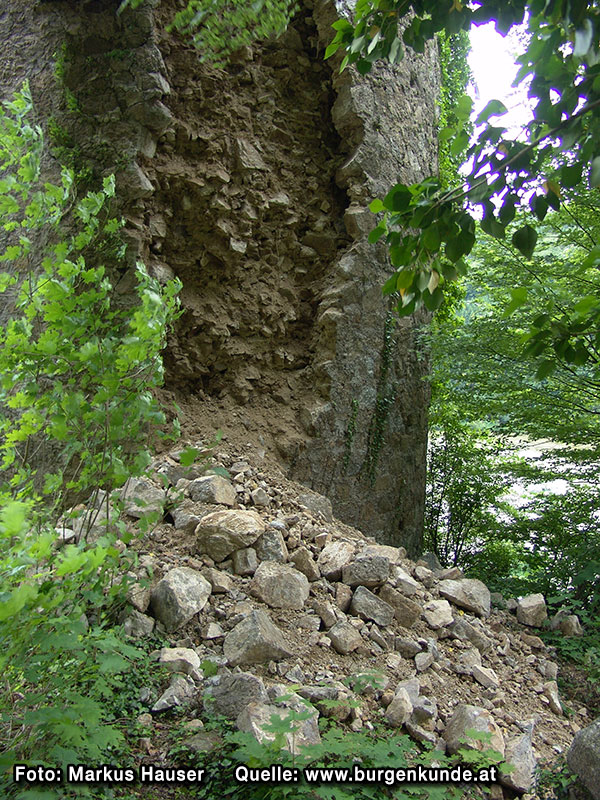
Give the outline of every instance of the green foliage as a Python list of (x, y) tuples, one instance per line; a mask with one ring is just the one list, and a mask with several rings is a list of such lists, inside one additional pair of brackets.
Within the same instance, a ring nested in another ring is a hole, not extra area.
[[(127, 557), (116, 544), (116, 534), (108, 530), (95, 544), (60, 547), (53, 524), (71, 492), (89, 498), (92, 506), (130, 476), (144, 471), (149, 458), (143, 447), (150, 427), (165, 421), (149, 391), (162, 381), (161, 351), (168, 326), (176, 314), (178, 283), (160, 288), (138, 264), (137, 306), (127, 310), (115, 307), (105, 265), (121, 258), (120, 222), (109, 214), (115, 178), (106, 177), (101, 189), (76, 200), (72, 195), (73, 173), (65, 167), (59, 184), (40, 182), (42, 130), (30, 122), (33, 110), (28, 85), (0, 110), (0, 224), (4, 233), (1, 260), (12, 267), (0, 275), (0, 288), (6, 299), (4, 322), (0, 327), (0, 452), (5, 477), (0, 485), (0, 670), (3, 676), (0, 698), (1, 781), (6, 784), (6, 769), (16, 761), (57, 764), (101, 761), (124, 744), (108, 699), (122, 692), (122, 674), (141, 654), (119, 640), (113, 630), (127, 586)], [(5, 785), (7, 796), (32, 797), (32, 789)], [(69, 796), (62, 788), (35, 792), (48, 798)], [(46, 472), (40, 453), (51, 454), (52, 471)], [(92, 796), (92, 789), (78, 786), (78, 796)], [(39, 241), (49, 243), (40, 257)]]
[[(217, 67), (224, 67), (230, 55), (237, 50), (257, 40), (263, 40), (279, 36), (284, 32), (297, 8), (296, 0), (255, 0), (249, 3), (244, 0), (188, 0), (187, 7), (177, 12), (169, 28), (190, 37), (199, 52), (201, 61), (206, 61)], [(119, 8), (119, 14), (127, 8), (137, 8), (144, 0), (123, 0)]]

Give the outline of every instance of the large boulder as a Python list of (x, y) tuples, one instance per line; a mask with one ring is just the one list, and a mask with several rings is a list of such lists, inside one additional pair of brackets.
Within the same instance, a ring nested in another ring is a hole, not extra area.
[(299, 755), (304, 746), (320, 744), (321, 740), (318, 725), (318, 711), (296, 695), (284, 702), (283, 707), (260, 702), (253, 702), (248, 704), (238, 717), (236, 723), (239, 730), (250, 733), (260, 742), (269, 742), (274, 740), (276, 735), (270, 728), (273, 718), (283, 720), (292, 718), (292, 712), (297, 712), (301, 715), (309, 711), (313, 712), (307, 718), (290, 721), (291, 731), (284, 734), (286, 742), (285, 749), (294, 755)]
[(263, 602), (272, 607), (301, 610), (310, 593), (310, 586), (307, 577), (301, 572), (290, 566), (272, 561), (265, 561), (260, 564), (255, 573), (251, 585), (251, 592)]
[(393, 607), (395, 618), (401, 626), (408, 628), (412, 627), (420, 617), (422, 612), (421, 605), (400, 593), (388, 584), (384, 584), (381, 588), (379, 595), (380, 599), (384, 601)]
[(206, 689), (203, 698), (203, 706), (205, 710), (235, 720), (248, 704), (252, 702), (268, 703), (269, 699), (262, 680), (258, 676), (243, 672), (215, 677)]
[(600, 800), (600, 717), (590, 725), (577, 732), (567, 754), (567, 762), (569, 767), (580, 779), (587, 788), (595, 800)]
[(166, 630), (170, 632), (175, 630), (187, 622), (196, 614), (203, 609), (211, 593), (211, 585), (200, 573), (188, 567), (179, 567), (169, 571), (157, 585), (152, 592), (151, 599), (151, 607), (155, 617), (162, 623)]
[(547, 618), (547, 609), (543, 594), (537, 593), (519, 599), (516, 612), (518, 621), (522, 624), (533, 627), (540, 627)]
[(254, 544), (259, 537), (265, 530), (265, 523), (256, 511), (248, 510), (219, 510), (203, 517), (197, 527), (195, 532), (197, 537), (197, 548), (199, 553), (206, 553), (217, 562), (223, 561), (235, 551), (249, 547)]
[(151, 481), (146, 478), (140, 477), (133, 477), (127, 481), (121, 493), (121, 499), (124, 504), (124, 509), (125, 513), (132, 517), (139, 518), (146, 514), (155, 512), (162, 513), (166, 498), (166, 493), (164, 489), (160, 489), (154, 485)]
[(487, 587), (482, 581), (475, 579), (465, 579), (453, 580), (448, 579), (440, 581), (438, 588), (441, 596), (445, 598), (455, 605), (480, 616), (488, 616), (490, 612), (491, 600), (490, 593)]
[(270, 661), (278, 661), (291, 656), (292, 652), (289, 648), (281, 631), (275, 626), (266, 612), (262, 610), (254, 610), (244, 619), (240, 622), (226, 635), (223, 645), (224, 655), (231, 666), (246, 664), (266, 663)]

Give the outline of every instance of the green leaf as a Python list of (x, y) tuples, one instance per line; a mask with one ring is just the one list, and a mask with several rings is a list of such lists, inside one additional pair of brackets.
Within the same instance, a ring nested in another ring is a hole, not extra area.
[(520, 287), (511, 290), (511, 301), (504, 310), (503, 317), (506, 318), (512, 314), (517, 309), (525, 304), (528, 298), (528, 289), (525, 287)]
[(370, 232), (368, 236), (368, 243), (372, 244), (376, 243), (381, 237), (387, 233), (387, 229), (384, 225), (380, 224)]
[(580, 162), (572, 165), (564, 165), (560, 170), (560, 179), (563, 186), (567, 188), (571, 188), (577, 185), (581, 180), (583, 166)]
[(480, 125), (488, 120), (491, 116), (499, 116), (507, 113), (507, 107), (500, 101), (495, 99), (491, 99), (477, 117), (475, 121), (475, 125)]
[(378, 213), (384, 210), (384, 204), (379, 198), (375, 198), (369, 205), (369, 210), (373, 213)]
[(525, 225), (514, 233), (512, 237), (512, 244), (522, 253), (525, 258), (530, 258), (534, 251), (537, 240), (537, 232), (529, 225)]
[(540, 363), (536, 372), (536, 380), (542, 380), (548, 377), (554, 373), (557, 367), (557, 363), (553, 360), (545, 360)]

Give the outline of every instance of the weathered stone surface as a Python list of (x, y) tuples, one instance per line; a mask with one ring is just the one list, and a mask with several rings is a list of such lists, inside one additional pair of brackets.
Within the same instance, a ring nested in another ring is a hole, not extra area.
[(510, 740), (506, 743), (505, 756), (506, 763), (514, 767), (512, 772), (500, 775), (500, 783), (520, 793), (528, 792), (533, 787), (537, 762), (533, 750), (530, 734), (524, 734), (516, 738)]
[(343, 620), (338, 622), (328, 630), (327, 634), (335, 650), (342, 655), (346, 655), (355, 650), (362, 645), (362, 638), (359, 633), (349, 622)]
[(331, 501), (326, 497), (315, 492), (300, 494), (297, 500), (299, 504), (316, 517), (321, 517), (327, 522), (333, 521), (333, 514)]
[(223, 737), (215, 730), (203, 730), (196, 733), (192, 736), (184, 740), (185, 747), (195, 753), (210, 753), (220, 751), (224, 743)]
[(237, 493), (232, 483), (224, 477), (220, 475), (206, 475), (191, 481), (187, 488), (187, 492), (192, 501), (197, 502), (219, 504), (229, 506), (234, 506), (237, 501)]
[(309, 550), (306, 547), (302, 546), (296, 549), (292, 554), (290, 558), (297, 570), (303, 573), (307, 578), (311, 582), (318, 580), (321, 576), (321, 574), (318, 566)]
[(485, 688), (499, 688), (500, 684), (499, 678), (492, 668), (480, 666), (475, 664), (472, 669), (472, 674), (476, 681)]
[(432, 588), (435, 582), (435, 576), (432, 570), (422, 565), (417, 565), (414, 570), (414, 577), (422, 583), (428, 589)]
[(414, 658), (415, 662), (415, 666), (418, 672), (422, 672), (426, 670), (433, 664), (435, 659), (433, 653), (429, 652), (418, 652)]
[(393, 581), (397, 589), (406, 596), (411, 596), (417, 593), (420, 588), (419, 583), (412, 578), (405, 570), (398, 566), (394, 566), (391, 571)]
[(180, 672), (189, 675), (191, 675), (200, 668), (200, 659), (196, 652), (190, 648), (177, 647), (173, 648), (163, 647), (160, 652), (159, 663), (168, 669), (173, 672)]
[(234, 583), (231, 577), (226, 573), (221, 570), (213, 568), (207, 568), (203, 573), (206, 578), (211, 585), (213, 594), (217, 594), (228, 593), (232, 591), (234, 587)]
[(331, 603), (325, 600), (315, 599), (311, 599), (309, 605), (321, 619), (326, 628), (332, 628), (343, 614), (340, 614), (338, 609)]
[(563, 635), (568, 637), (573, 636), (579, 636), (583, 635), (583, 630), (579, 618), (575, 614), (570, 614), (566, 611), (561, 610), (551, 618), (550, 625), (552, 630), (560, 630)]
[(273, 623), (267, 613), (261, 610), (255, 610), (239, 623), (226, 635), (223, 645), (224, 654), (229, 664), (233, 666), (246, 664), (265, 663), (272, 660), (279, 661), (292, 655), (283, 634)]
[(352, 587), (360, 586), (361, 585), (371, 589), (383, 585), (389, 576), (390, 570), (390, 564), (387, 557), (379, 556), (357, 557), (351, 562), (342, 567), (342, 582)]
[(253, 575), (258, 566), (258, 560), (256, 550), (250, 547), (238, 550), (233, 553), (233, 569), (236, 575), (244, 576)]
[(360, 558), (379, 556), (387, 558), (391, 565), (398, 565), (402, 559), (406, 557), (406, 552), (404, 548), (387, 545), (378, 545), (368, 544), (359, 553)]
[(493, 644), (492, 640), (476, 626), (464, 619), (458, 618), (447, 628), (453, 636), (464, 641), (468, 641), (482, 653), (486, 652), (492, 648)]
[[(456, 708), (444, 730), (443, 737), (447, 744), (448, 752), (454, 755), (462, 746), (470, 749), (485, 750), (490, 746), (503, 756), (505, 752), (505, 745), (501, 731), (493, 719), (489, 711), (472, 705), (462, 704)], [(491, 738), (489, 746), (480, 740), (470, 739), (465, 732), (471, 729), (481, 732), (491, 733)]]
[(379, 594), (380, 599), (391, 605), (394, 609), (394, 615), (399, 624), (406, 628), (412, 627), (420, 617), (422, 612), (422, 607), (387, 584), (384, 584), (381, 588)]
[(411, 721), (426, 729), (433, 729), (438, 716), (438, 711), (435, 699), (424, 696), (418, 696), (413, 703), (413, 710), (411, 716)]
[[(239, 730), (251, 733), (260, 742), (268, 742), (273, 740), (276, 734), (268, 730), (273, 715), (285, 719), (290, 716), (287, 708), (258, 702), (254, 702), (247, 705), (238, 717), (236, 723)], [(308, 719), (292, 722), (293, 732), (285, 733), (286, 749), (294, 755), (298, 755), (303, 747), (310, 744), (319, 744), (321, 740), (318, 725), (318, 713), (316, 708)], [(288, 701), (286, 705), (301, 713), (307, 711), (307, 706), (301, 702), (292, 703)]]
[(155, 625), (154, 619), (134, 609), (132, 609), (125, 618), (123, 622), (123, 628), (126, 635), (136, 639), (151, 635)]
[(258, 538), (265, 530), (265, 524), (261, 517), (253, 510), (220, 510), (207, 515), (202, 518), (196, 530), (198, 552), (207, 554), (217, 562), (222, 561), (235, 551), (246, 548), (255, 543)]
[(465, 609), (481, 616), (488, 616), (490, 612), (491, 600), (489, 591), (487, 587), (483, 582), (476, 579), (447, 580), (440, 581), (438, 588), (441, 596), (445, 598), (458, 607)]
[(450, 604), (445, 600), (432, 600), (423, 607), (423, 615), (429, 627), (435, 630), (448, 626), (453, 622), (452, 610)]
[(272, 561), (282, 563), (288, 561), (288, 550), (281, 532), (269, 526), (264, 533), (259, 537), (254, 546), (258, 557), (262, 561)]
[(304, 574), (287, 565), (271, 561), (264, 561), (259, 566), (254, 575), (251, 586), (252, 593), (268, 605), (275, 608), (302, 609), (309, 595), (310, 589), (308, 580)]
[(190, 703), (196, 692), (196, 687), (194, 682), (190, 677), (185, 675), (175, 674), (171, 680), (169, 687), (163, 693), (152, 707), (152, 711), (157, 712), (164, 711)]
[(551, 710), (559, 716), (563, 716), (563, 711), (559, 696), (558, 686), (557, 681), (553, 680), (545, 683), (544, 686), (544, 694), (548, 699)]
[(600, 800), (600, 718), (588, 726), (577, 732), (567, 753), (567, 762), (569, 767), (580, 779), (590, 792), (594, 800)]
[(354, 593), (350, 609), (351, 613), (364, 619), (371, 620), (384, 627), (390, 624), (394, 616), (394, 611), (393, 607), (372, 593), (370, 590), (363, 586), (358, 586)]
[(386, 721), (393, 727), (401, 727), (409, 718), (413, 710), (413, 706), (407, 690), (404, 687), (396, 690), (393, 700), (386, 709), (385, 714)]
[(157, 512), (162, 513), (166, 497), (165, 489), (160, 489), (154, 485), (151, 481), (146, 478), (138, 477), (128, 479), (121, 493), (121, 498), (124, 503), (124, 509), (125, 513), (132, 517), (139, 518), (148, 513)]
[(229, 719), (236, 719), (248, 704), (252, 702), (268, 703), (269, 699), (262, 680), (257, 676), (244, 672), (220, 675), (213, 679), (206, 689), (203, 696), (203, 705), (206, 712), (224, 716)]
[(421, 648), (419, 644), (413, 640), (399, 637), (396, 637), (395, 642), (395, 648), (403, 657), (408, 659), (413, 658), (419, 653), (421, 652)]
[(473, 647), (463, 651), (459, 655), (457, 661), (454, 662), (454, 670), (458, 673), (472, 675), (474, 667), (481, 667), (482, 663), (480, 651), (476, 648)]
[(517, 613), (517, 620), (522, 624), (534, 627), (540, 627), (547, 618), (547, 611), (545, 601), (543, 595), (539, 593), (526, 596), (518, 600)]
[(354, 557), (355, 547), (351, 542), (336, 540), (326, 545), (320, 553), (317, 561), (321, 574), (330, 581), (336, 581), (340, 579), (343, 567), (350, 563)]
[(151, 607), (155, 616), (164, 626), (167, 631), (173, 631), (187, 622), (197, 613), (203, 609), (211, 593), (211, 587), (207, 580), (198, 572), (187, 567), (178, 567), (168, 572), (153, 590), (151, 597)]
[(420, 693), (420, 681), (417, 677), (399, 682), (396, 687), (395, 692), (402, 690), (406, 690), (413, 705), (417, 703)]

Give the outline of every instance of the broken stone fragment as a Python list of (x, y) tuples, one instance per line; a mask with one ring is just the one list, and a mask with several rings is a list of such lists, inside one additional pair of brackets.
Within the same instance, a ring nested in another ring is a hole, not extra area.
[[(295, 712), (303, 713), (310, 710), (310, 706), (296, 696), (297, 700), (286, 701), (283, 707), (259, 702), (249, 703), (236, 719), (236, 725), (240, 731), (251, 733), (259, 742), (269, 742), (275, 739), (276, 734), (269, 729), (272, 724), (271, 720), (274, 715), (279, 717), (283, 720), (290, 717), (289, 709)], [(293, 730), (284, 734), (286, 742), (285, 749), (294, 755), (300, 754), (304, 746), (320, 744), (321, 740), (318, 725), (318, 711), (313, 706), (311, 714), (308, 718), (289, 722)]]
[(168, 572), (152, 591), (151, 600), (151, 607), (155, 617), (161, 622), (167, 631), (173, 631), (187, 622), (197, 613), (203, 609), (211, 593), (211, 587), (207, 580), (198, 572), (188, 567), (178, 567)]
[(384, 584), (379, 593), (379, 597), (394, 608), (394, 616), (401, 626), (408, 628), (412, 627), (420, 617), (422, 612), (422, 606), (415, 602), (394, 589), (388, 584)]
[[(461, 704), (456, 708), (444, 730), (443, 737), (447, 744), (448, 752), (455, 755), (461, 747), (483, 751), (491, 747), (504, 757), (505, 751), (505, 746), (502, 734), (498, 726), (493, 719), (489, 711), (482, 708), (466, 704)], [(491, 733), (491, 738), (489, 744), (479, 739), (472, 739), (467, 735), (467, 731), (472, 729), (478, 732)]]
[(253, 510), (221, 510), (206, 515), (201, 520), (196, 530), (198, 552), (207, 554), (217, 562), (223, 561), (234, 552), (254, 544), (259, 537), (265, 530), (265, 524), (261, 517)]
[(202, 572), (211, 585), (213, 594), (230, 593), (234, 588), (234, 583), (230, 576), (221, 570), (214, 568), (208, 568)]
[(317, 563), (321, 574), (330, 581), (338, 581), (341, 576), (343, 567), (351, 563), (355, 552), (355, 547), (351, 542), (337, 540), (325, 545), (318, 557)]
[(547, 618), (547, 612), (545, 600), (542, 594), (538, 593), (519, 598), (517, 608), (517, 620), (522, 624), (534, 627), (540, 627)]
[(151, 481), (146, 478), (139, 477), (137, 478), (130, 478), (126, 483), (121, 493), (121, 499), (124, 504), (124, 512), (128, 515), (135, 518), (139, 518), (149, 513), (158, 512), (162, 514), (163, 509), (166, 499), (166, 494), (164, 490), (156, 487)]
[(259, 537), (255, 544), (255, 548), (258, 558), (262, 561), (286, 562), (288, 559), (288, 550), (281, 531), (269, 526), (266, 531)]
[(256, 570), (251, 585), (251, 592), (263, 602), (272, 607), (301, 610), (309, 596), (310, 588), (308, 580), (304, 574), (290, 566), (272, 561), (263, 561)]
[(270, 505), (271, 499), (267, 493), (263, 488), (259, 487), (252, 491), (250, 495), (252, 500), (253, 504), (258, 507), (266, 507)]
[(355, 650), (363, 644), (362, 638), (358, 631), (347, 621), (343, 620), (338, 622), (330, 628), (327, 634), (335, 650), (342, 655), (346, 655)]
[(474, 667), (481, 667), (482, 664), (480, 651), (476, 648), (473, 647), (461, 652), (454, 664), (454, 671), (460, 674), (472, 675)]
[(501, 767), (500, 781), (503, 785), (509, 787), (520, 794), (529, 791), (533, 787), (537, 762), (533, 749), (530, 734), (524, 734), (516, 738), (510, 740), (506, 743), (505, 758), (506, 763), (513, 766), (513, 770), (509, 773), (503, 774)]
[(287, 643), (281, 630), (274, 625), (269, 616), (265, 611), (258, 609), (248, 614), (246, 618), (241, 621), (226, 635), (223, 645), (223, 652), (229, 664), (233, 666), (247, 664), (266, 663), (270, 661), (278, 661), (291, 656), (292, 652)]
[(189, 704), (196, 693), (196, 686), (193, 680), (187, 675), (175, 674), (173, 677), (169, 686), (152, 707), (152, 712), (157, 712), (169, 710), (175, 707)]
[(434, 699), (424, 696), (418, 696), (413, 703), (413, 710), (411, 716), (411, 721), (426, 729), (433, 730), (438, 716), (437, 704)]
[(365, 620), (370, 620), (383, 627), (390, 625), (394, 616), (394, 611), (393, 607), (372, 593), (370, 590), (363, 586), (358, 586), (354, 593), (350, 609), (351, 613)]
[(132, 609), (125, 618), (123, 622), (123, 628), (126, 635), (136, 639), (145, 637), (152, 634), (156, 621), (152, 618), (134, 609)]
[(236, 719), (248, 704), (252, 702), (268, 703), (269, 699), (263, 682), (259, 677), (246, 672), (217, 676), (211, 680), (204, 691), (203, 704), (205, 711), (223, 716), (229, 719)]
[(408, 693), (404, 688), (397, 689), (391, 702), (387, 707), (385, 713), (386, 722), (394, 727), (402, 727), (410, 717), (413, 710), (413, 706)]
[(321, 516), (326, 522), (333, 522), (333, 512), (331, 502), (327, 497), (314, 492), (298, 495), (298, 503), (315, 517)]
[(388, 545), (368, 544), (359, 553), (359, 558), (367, 558), (376, 556), (380, 556), (388, 559), (390, 565), (398, 565), (402, 559), (406, 557), (406, 552), (404, 548), (399, 548)]
[(391, 573), (392, 581), (401, 593), (407, 596), (411, 596), (415, 594), (419, 591), (420, 587), (419, 583), (403, 569), (397, 566), (392, 566)]
[(433, 654), (430, 652), (420, 652), (415, 655), (415, 666), (418, 672), (422, 672), (426, 670), (433, 664), (435, 659)]
[(441, 596), (445, 598), (458, 607), (463, 608), (480, 616), (488, 616), (490, 612), (491, 602), (490, 592), (487, 587), (482, 581), (475, 579), (467, 579), (451, 580), (448, 579), (440, 581), (438, 588)]
[(429, 627), (435, 630), (448, 626), (453, 622), (452, 610), (450, 604), (445, 600), (432, 600), (423, 607), (423, 615)]
[(485, 688), (499, 688), (500, 682), (498, 677), (493, 669), (481, 666), (475, 664), (472, 669), (472, 674), (476, 681)]
[(468, 641), (482, 653), (484, 653), (491, 649), (493, 645), (493, 641), (481, 631), (478, 627), (464, 619), (460, 618), (454, 621), (447, 629), (454, 637), (463, 641)]
[(233, 553), (233, 569), (236, 575), (245, 576), (253, 575), (258, 566), (258, 560), (255, 548), (247, 548), (238, 550)]
[(557, 682), (553, 680), (545, 683), (543, 693), (548, 699), (551, 710), (559, 716), (563, 716), (563, 710), (560, 701)]
[(231, 482), (221, 475), (207, 475), (195, 479), (190, 482), (187, 488), (187, 492), (191, 500), (195, 502), (218, 504), (229, 506), (233, 506), (237, 501), (237, 493)]
[(290, 559), (294, 564), (296, 568), (306, 576), (308, 580), (312, 582), (318, 580), (321, 576), (320, 571), (309, 550), (304, 546), (299, 546), (292, 554)]
[(160, 652), (159, 663), (168, 669), (173, 672), (181, 672), (188, 675), (191, 675), (200, 668), (200, 659), (196, 652), (190, 648), (185, 648), (181, 647), (173, 648), (163, 647)]
[(388, 558), (381, 556), (370, 556), (368, 557), (358, 557), (348, 564), (344, 565), (342, 569), (342, 582), (352, 587), (360, 586), (361, 585), (370, 588), (374, 588), (385, 583), (389, 576), (390, 570), (390, 564)]

